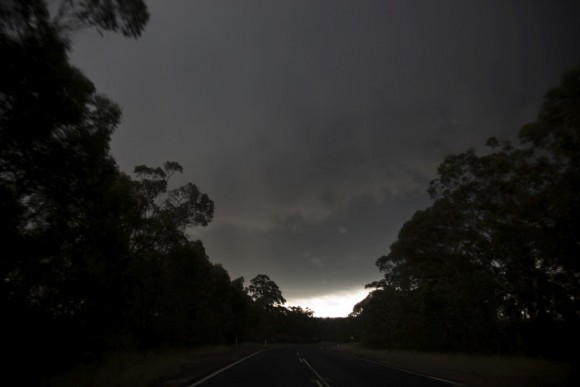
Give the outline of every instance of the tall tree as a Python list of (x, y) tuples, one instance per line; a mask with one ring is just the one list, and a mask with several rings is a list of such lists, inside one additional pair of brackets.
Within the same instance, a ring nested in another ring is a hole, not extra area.
[[(448, 342), (435, 344), (439, 348), (486, 350), (522, 350), (538, 353), (557, 353), (555, 347), (579, 340), (573, 328), (580, 321), (580, 309), (578, 289), (580, 247), (578, 218), (580, 209), (576, 186), (580, 176), (580, 67), (564, 75), (561, 86), (548, 92), (536, 121), (523, 127), (519, 134), (523, 145), (517, 148), (510, 143), (492, 138), (486, 143), (492, 150), (480, 157), (472, 148), (461, 154), (448, 156), (439, 166), (438, 177), (430, 184), (429, 191), (435, 201), (430, 208), (418, 212), (403, 227), (389, 254), (378, 259), (377, 264), (386, 277), (375, 285), (378, 289), (364, 302), (358, 305), (356, 312), (360, 320), (372, 324), (381, 324), (372, 316), (382, 303), (390, 322), (410, 320), (405, 316), (413, 316), (414, 321), (425, 321), (412, 333), (416, 337), (430, 331), (443, 333), (423, 338), (422, 347), (428, 347), (438, 337), (449, 337)], [(401, 304), (412, 306), (413, 313), (400, 308)], [(472, 337), (483, 337), (483, 341), (473, 343)], [(537, 339), (539, 335), (550, 338), (543, 341)]]
[(259, 274), (251, 280), (249, 286), (246, 290), (253, 301), (253, 314), (254, 334), (256, 339), (261, 340), (280, 340), (280, 332), (284, 318), (284, 309), (282, 305), (286, 302), (278, 285), (265, 274)]
[[(12, 361), (52, 367), (58, 356), (47, 356), (57, 344), (64, 354), (75, 357), (114, 324), (115, 318), (103, 319), (118, 304), (109, 289), (118, 289), (125, 248), (117, 230), (117, 220), (122, 210), (116, 203), (112, 186), (118, 175), (117, 167), (109, 152), (110, 137), (120, 118), (120, 108), (97, 92), (92, 83), (68, 61), (69, 33), (52, 20), (46, 3), (40, 0), (4, 2), (0, 4), (0, 136), (0, 210), (4, 216), (0, 222), (5, 251), (0, 266), (0, 300), (5, 317), (2, 342)], [(101, 12), (107, 5), (93, 2), (95, 6), (85, 12), (86, 20), (92, 24), (91, 14)], [(140, 17), (141, 22), (134, 24), (133, 33), (141, 31), (147, 19)], [(118, 21), (131, 16), (122, 10), (116, 17)]]
[[(213, 219), (214, 204), (207, 194), (202, 194), (194, 184), (188, 183), (180, 187), (169, 189), (170, 180), (176, 173), (180, 173), (184, 170), (178, 162), (166, 162), (163, 167), (154, 168), (141, 165), (135, 168), (136, 180), (122, 174), (119, 179), (119, 187), (132, 202), (122, 222), (130, 259), (129, 274), (133, 284), (131, 304), (127, 312), (133, 328), (140, 340), (145, 340), (145, 345), (156, 345), (163, 339), (180, 337), (184, 340), (190, 330), (187, 326), (189, 320), (200, 320), (200, 313), (194, 311), (202, 302), (208, 289), (203, 289), (215, 278), (221, 276), (221, 272), (210, 263), (201, 242), (190, 242), (186, 234), (186, 227), (205, 226)], [(217, 281), (229, 285), (230, 279), (226, 272), (227, 279)]]
[(187, 239), (185, 233), (186, 227), (206, 226), (211, 222), (214, 212), (214, 204), (207, 194), (202, 194), (194, 184), (188, 183), (180, 187), (168, 190), (169, 181), (175, 173), (182, 173), (183, 169), (178, 162), (166, 162), (163, 167), (152, 168), (143, 165), (135, 167), (135, 172), (137, 179), (132, 182), (133, 188), (133, 195), (136, 199), (137, 203), (138, 218), (137, 223), (132, 225), (130, 238), (131, 248), (135, 254), (140, 255), (157, 253), (163, 255), (170, 251), (174, 246), (184, 243)]
[(277, 284), (266, 275), (264, 274), (259, 274), (251, 280), (248, 289), (248, 293), (257, 304), (265, 308), (272, 308), (280, 306), (286, 302)]

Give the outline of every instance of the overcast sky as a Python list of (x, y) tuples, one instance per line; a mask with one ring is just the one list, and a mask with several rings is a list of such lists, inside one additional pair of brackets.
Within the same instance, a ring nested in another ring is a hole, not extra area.
[(558, 84), (562, 72), (580, 63), (580, 8), (575, 1), (443, 1), (378, 1), (174, 0), (148, 2), (152, 18), (143, 36), (137, 41), (84, 30), (74, 37), (73, 62), (93, 80), (98, 89), (123, 107), (123, 120), (113, 137), (111, 149), (122, 171), (130, 172), (138, 164), (157, 166), (168, 160), (180, 162), (186, 171), (175, 183), (193, 182), (216, 202), (215, 220), (205, 229), (191, 229), (191, 237), (202, 239), (212, 262), (223, 264), (233, 278), (243, 275), (247, 282), (260, 272), (271, 276), (290, 303), (312, 307), (318, 316), (347, 314), (361, 297), (363, 285), (382, 277), (373, 262), (388, 251), (401, 226), (416, 211), (431, 205), (426, 190), (444, 156), (482, 145), (489, 136), (514, 139), (521, 125), (534, 119), (546, 90)]

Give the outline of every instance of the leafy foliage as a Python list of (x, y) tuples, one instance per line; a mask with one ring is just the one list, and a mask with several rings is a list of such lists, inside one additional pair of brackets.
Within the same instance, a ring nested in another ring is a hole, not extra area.
[[(120, 108), (105, 97), (98, 94), (90, 80), (68, 62), (69, 39), (51, 19), (44, 1), (15, 1), (0, 5), (0, 49), (4, 56), (0, 64), (0, 209), (5, 215), (0, 222), (5, 251), (0, 268), (0, 301), (5, 314), (3, 335), (4, 349), (14, 365), (27, 364), (38, 367), (37, 371), (24, 374), (32, 377), (45, 371), (57, 369), (57, 364), (87, 357), (87, 347), (94, 353), (102, 349), (104, 342), (98, 338), (115, 330), (125, 304), (123, 275), (128, 263), (127, 249), (118, 224), (124, 210), (119, 204), (117, 192), (112, 189), (119, 174), (117, 167), (109, 152), (109, 139), (121, 116)], [(53, 356), (55, 346), (60, 348), (61, 356)], [(9, 365), (9, 369), (17, 373), (18, 367)]]
[[(377, 289), (355, 307), (353, 314), (359, 321), (367, 341), (379, 345), (420, 349), (488, 351), (521, 351), (557, 355), (562, 347), (577, 344), (578, 337), (574, 332), (580, 320), (578, 281), (580, 277), (579, 203), (576, 185), (579, 180), (580, 128), (580, 67), (564, 75), (561, 86), (548, 92), (536, 122), (524, 126), (520, 132), (522, 147), (490, 137), (487, 143), (492, 151), (479, 157), (473, 149), (447, 157), (439, 166), (437, 179), (431, 182), (429, 192), (435, 201), (431, 207), (417, 213), (402, 228), (389, 254), (378, 259), (377, 264), (385, 279), (370, 285)], [(550, 339), (538, 341), (539, 334)]]
[[(18, 377), (19, 384), (38, 385), (44, 376), (55, 373), (77, 362), (93, 360), (108, 351), (123, 349), (143, 349), (226, 343), (252, 338), (279, 337), (288, 340), (300, 340), (304, 329), (311, 329), (312, 311), (280, 307), (285, 301), (277, 285), (265, 275), (257, 276), (250, 286), (255, 301), (249, 296), (243, 278), (232, 280), (222, 265), (211, 263), (201, 241), (190, 241), (186, 231), (192, 227), (207, 226), (214, 217), (214, 202), (192, 182), (173, 189), (170, 179), (184, 170), (178, 162), (167, 162), (161, 167), (136, 166), (133, 177), (119, 171), (109, 151), (109, 141), (121, 117), (121, 108), (97, 92), (92, 82), (68, 62), (69, 34), (78, 28), (93, 27), (100, 31), (113, 31), (132, 37), (140, 36), (149, 16), (145, 3), (141, 1), (62, 0), (56, 15), (52, 18), (44, 0), (0, 3), (0, 95), (0, 229), (4, 250), (0, 265), (0, 303), (3, 313), (2, 348), (8, 372), (3, 378)], [(252, 325), (259, 318), (265, 325)]]
[(248, 292), (254, 301), (266, 308), (272, 308), (283, 304), (286, 302), (277, 284), (264, 274), (259, 274), (250, 281), (250, 285), (248, 288)]
[(83, 28), (94, 27), (101, 33), (105, 31), (119, 32), (128, 37), (136, 38), (140, 36), (150, 17), (147, 7), (143, 1), (139, 0), (84, 0), (80, 1), (66, 0), (61, 0), (59, 5), (58, 10), (53, 22), (62, 30), (67, 31), (73, 31)]

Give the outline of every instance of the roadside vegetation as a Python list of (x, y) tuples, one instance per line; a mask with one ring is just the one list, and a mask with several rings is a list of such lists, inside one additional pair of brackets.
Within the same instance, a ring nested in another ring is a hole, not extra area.
[(355, 345), (343, 345), (337, 350), (343, 353), (360, 357), (393, 367), (444, 379), (468, 386), (478, 387), (495, 386), (515, 387), (520, 386), (536, 387), (543, 386), (572, 386), (575, 374), (571, 363), (547, 359), (516, 356), (489, 356), (470, 354), (422, 352), (416, 351), (401, 351), (375, 350)]
[(261, 345), (246, 345), (238, 347), (218, 346), (201, 347), (188, 350), (166, 350), (143, 352), (119, 352), (109, 354), (99, 361), (78, 365), (59, 375), (53, 376), (46, 384), (62, 387), (73, 387), (77, 386), (94, 387), (106, 386), (115, 387), (135, 387), (140, 386), (163, 387), (179, 387), (190, 384), (194, 381), (262, 349)]
[(187, 229), (208, 226), (214, 215), (214, 202), (192, 182), (177, 187), (171, 178), (184, 171), (179, 163), (169, 161), (160, 166), (137, 165), (131, 175), (120, 171), (110, 152), (110, 139), (121, 118), (121, 108), (105, 96), (98, 93), (94, 85), (68, 58), (74, 33), (87, 28), (138, 39), (150, 18), (143, 0), (90, 1), (84, 2), (62, 1), (49, 6), (45, 0), (0, 3), (0, 143), (0, 227), (4, 251), (0, 265), (0, 298), (4, 326), (0, 334), (8, 379), (30, 386), (78, 365), (116, 360), (124, 364), (122, 355), (110, 357), (111, 353), (164, 351), (247, 341), (299, 341), (309, 330), (312, 312), (298, 307), (285, 308), (281, 290), (266, 274), (258, 274), (246, 288), (243, 278), (231, 279), (226, 269), (210, 261), (202, 241), (189, 239)]
[(428, 208), (418, 211), (403, 226), (389, 253), (375, 261), (384, 278), (368, 285), (373, 291), (355, 307), (352, 316), (357, 320), (359, 340), (366, 345), (401, 350), (419, 350), (498, 354), (522, 354), (578, 361), (580, 334), (580, 197), (577, 192), (580, 179), (580, 66), (564, 74), (560, 85), (547, 92), (536, 120), (523, 126), (519, 132), (519, 145), (491, 137), (486, 144), (488, 149), (480, 155), (473, 149), (446, 157), (438, 168), (438, 175), (428, 187), (434, 203)]

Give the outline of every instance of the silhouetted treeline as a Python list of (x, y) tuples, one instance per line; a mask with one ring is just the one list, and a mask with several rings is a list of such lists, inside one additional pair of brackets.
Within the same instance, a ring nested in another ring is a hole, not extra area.
[(356, 330), (355, 320), (350, 317), (336, 317), (330, 318), (316, 318), (315, 321), (317, 329), (316, 334), (316, 341), (325, 344), (331, 345), (358, 342), (359, 338), (355, 336)]
[(376, 262), (385, 279), (369, 285), (376, 289), (353, 310), (362, 340), (369, 345), (408, 349), (467, 351), (501, 353), (522, 353), (566, 357), (579, 345), (580, 312), (580, 66), (564, 75), (560, 86), (547, 93), (536, 121), (526, 125), (519, 132), (520, 146), (490, 138), (487, 143), (489, 152), (480, 156), (472, 149), (446, 158), (438, 168), (438, 176), (428, 188), (434, 202), (431, 207), (417, 212), (402, 228), (388, 255), (380, 257)]
[(50, 15), (46, 3), (40, 0), (0, 3), (0, 230), (3, 251), (0, 266), (1, 349), (4, 361), (4, 382), (14, 373), (21, 385), (32, 385), (41, 377), (113, 350), (140, 350), (253, 340), (288, 341), (312, 340), (312, 311), (281, 306), (285, 301), (275, 283), (264, 275), (258, 275), (246, 289), (242, 278), (232, 280), (224, 268), (209, 261), (202, 242), (189, 240), (185, 232), (187, 227), (206, 226), (213, 219), (214, 203), (192, 183), (172, 188), (170, 178), (183, 170), (179, 163), (169, 162), (158, 168), (137, 166), (132, 177), (121, 172), (109, 152), (109, 140), (121, 117), (121, 108), (96, 91), (91, 81), (68, 62), (69, 34), (76, 29), (92, 26), (98, 30), (119, 32), (130, 37), (138, 37), (149, 19), (147, 8), (141, 0), (101, 2), (63, 2), (54, 15)]

